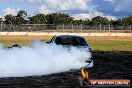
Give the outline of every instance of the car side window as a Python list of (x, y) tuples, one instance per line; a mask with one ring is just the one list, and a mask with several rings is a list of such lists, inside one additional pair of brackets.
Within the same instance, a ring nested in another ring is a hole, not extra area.
[(56, 36), (53, 36), (50, 42), (54, 42), (54, 40)]
[(62, 43), (61, 37), (56, 37), (55, 42), (57, 45), (59, 44), (63, 44)]

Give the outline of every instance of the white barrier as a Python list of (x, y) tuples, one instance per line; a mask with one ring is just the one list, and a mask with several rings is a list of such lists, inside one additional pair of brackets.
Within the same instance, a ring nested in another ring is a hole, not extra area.
[(128, 37), (132, 37), (132, 33), (110, 33), (112, 32), (106, 33), (67, 33), (53, 32), (0, 32), (0, 36), (4, 35), (2, 36), (6, 35), (17, 36), (26, 36), (24, 35), (31, 36), (48, 36), (61, 35), (74, 35), (87, 36), (117, 36)]

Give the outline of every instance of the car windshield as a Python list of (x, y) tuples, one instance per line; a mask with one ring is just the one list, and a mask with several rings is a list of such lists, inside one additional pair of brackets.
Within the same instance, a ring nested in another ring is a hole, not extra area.
[(78, 46), (88, 46), (84, 38), (78, 37), (57, 37), (55, 42), (57, 42), (55, 43), (61, 45), (65, 45)]

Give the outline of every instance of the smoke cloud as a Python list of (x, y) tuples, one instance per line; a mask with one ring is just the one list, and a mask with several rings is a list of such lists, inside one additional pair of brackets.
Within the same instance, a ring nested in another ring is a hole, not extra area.
[(1, 44), (0, 47), (0, 78), (7, 77), (21, 77), (30, 76), (45, 75), (62, 72), (67, 71), (68, 71), (71, 69), (78, 69), (86, 65), (85, 60), (91, 56), (85, 51), (80, 51), (79, 49), (72, 47), (71, 46), (70, 51), (68, 48), (64, 48), (64, 47), (53, 44), (48, 44), (38, 41), (36, 41), (32, 43), (32, 45), (20, 48), (15, 48), (15, 47), (10, 49), (4, 48)]

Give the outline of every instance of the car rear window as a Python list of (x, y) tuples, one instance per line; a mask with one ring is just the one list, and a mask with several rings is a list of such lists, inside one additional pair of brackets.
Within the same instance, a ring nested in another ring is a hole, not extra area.
[(57, 43), (55, 44), (66, 45), (79, 46), (88, 46), (84, 38), (78, 37), (57, 37), (55, 42)]

